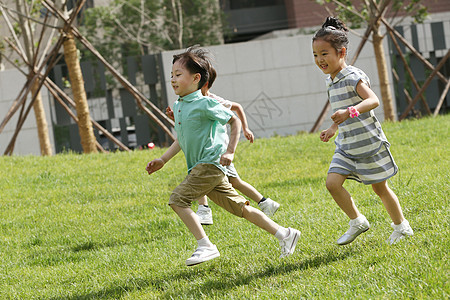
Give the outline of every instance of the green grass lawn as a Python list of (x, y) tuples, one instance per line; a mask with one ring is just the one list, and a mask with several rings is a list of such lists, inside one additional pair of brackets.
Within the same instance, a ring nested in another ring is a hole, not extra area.
[(294, 227), (303, 232), (293, 256), (280, 261), (278, 241), (274, 237), (244, 220), (231, 215), (212, 203), (215, 224), (204, 228), (212, 241), (218, 246), (221, 257), (195, 267), (185, 267), (185, 261), (197, 247), (194, 238), (167, 204), (170, 193), (186, 176), (184, 156), (180, 153), (160, 171), (150, 176), (145, 173), (146, 162), (161, 155), (165, 149), (90, 155), (64, 154), (51, 157), (0, 157), (0, 299), (301, 299), (448, 299), (450, 294), (449, 273), (449, 199), (450, 115), (382, 125), (391, 145), (391, 151), (401, 171), (388, 182), (399, 198), (405, 214), (415, 232), (414, 237), (392, 246), (385, 242), (392, 231), (388, 214), (370, 187), (350, 181), (344, 184), (355, 199), (357, 206), (371, 223), (372, 228), (349, 245), (337, 246), (334, 241), (347, 230), (348, 219), (334, 202), (325, 187), (326, 172), (334, 149), (334, 142), (322, 143), (317, 134), (300, 134), (296, 136), (258, 139), (251, 145), (244, 141), (239, 144), (234, 163), (243, 180), (252, 184), (266, 196), (283, 204), (273, 219), (281, 225)]

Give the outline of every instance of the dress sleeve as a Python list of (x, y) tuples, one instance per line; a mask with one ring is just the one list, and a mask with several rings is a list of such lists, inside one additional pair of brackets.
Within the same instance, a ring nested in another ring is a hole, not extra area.
[(225, 107), (216, 100), (208, 99), (205, 104), (206, 104), (206, 113), (209, 119), (217, 121), (221, 124), (224, 125), (230, 120), (233, 115), (233, 112), (229, 109)]
[(221, 97), (214, 94), (210, 93), (210, 97), (216, 100), (221, 104), (227, 108), (230, 109), (232, 108), (232, 102)]

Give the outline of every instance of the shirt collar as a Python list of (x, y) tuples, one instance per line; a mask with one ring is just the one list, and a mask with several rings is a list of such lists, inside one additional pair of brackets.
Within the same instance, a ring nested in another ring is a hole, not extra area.
[(340, 80), (344, 78), (348, 75), (354, 72), (351, 70), (351, 66), (347, 66), (338, 73), (332, 80), (330, 75), (327, 79), (327, 83), (329, 87), (330, 86), (335, 83), (339, 82)]
[(200, 89), (194, 92), (183, 97), (181, 97), (180, 96), (179, 101), (192, 102), (202, 97), (203, 96)]

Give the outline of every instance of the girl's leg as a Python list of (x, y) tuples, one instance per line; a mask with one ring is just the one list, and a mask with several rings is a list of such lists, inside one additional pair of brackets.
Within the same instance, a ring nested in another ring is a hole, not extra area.
[(401, 207), (397, 197), (393, 191), (388, 187), (387, 181), (382, 182), (371, 185), (375, 193), (379, 196), (383, 203), (383, 204), (391, 218), (394, 224), (397, 225), (401, 224), (405, 219), (403, 215)]
[(207, 196), (205, 195), (198, 199), (198, 209), (196, 213), (200, 221), (201, 225), (212, 225), (213, 223), (212, 211), (210, 207), (208, 207), (208, 203)]
[(390, 244), (394, 244), (398, 242), (408, 236), (413, 236), (413, 231), (408, 221), (404, 218), (401, 207), (399, 203), (398, 199), (394, 192), (388, 187), (387, 181), (383, 181), (383, 182), (372, 185), (374, 191), (381, 199), (385, 207), (393, 222), (391, 225), (394, 230), (390, 237), (388, 241)]
[(343, 186), (344, 181), (346, 180), (347, 176), (335, 173), (329, 173), (326, 182), (326, 186), (335, 201), (338, 205), (346, 214), (351, 220), (355, 219), (361, 215), (356, 207), (354, 202), (351, 196), (348, 192)]
[(243, 181), (238, 177), (233, 177), (229, 176), (228, 178), (233, 187), (241, 192), (246, 196), (255, 201), (259, 206), (262, 211), (269, 217), (273, 216), (280, 206), (280, 204), (273, 200), (269, 198), (264, 198), (262, 194), (257, 191), (255, 187), (244, 181)]
[(370, 226), (365, 216), (361, 215), (356, 207), (354, 202), (351, 196), (348, 192), (343, 186), (344, 181), (348, 177), (335, 173), (329, 173), (326, 182), (326, 186), (335, 201), (338, 205), (347, 215), (351, 219), (349, 223), (350, 228), (337, 240), (337, 244), (341, 245), (345, 245), (351, 242), (362, 233), (368, 230)]
[(206, 195), (202, 197), (198, 200), (198, 204), (201, 205), (206, 205), (207, 207), (208, 203), (207, 199)]
[(243, 193), (244, 195), (253, 200), (258, 204), (263, 197), (263, 195), (257, 191), (255, 187), (244, 181), (243, 181), (238, 177), (228, 177), (229, 181), (235, 189), (236, 189)]
[(192, 209), (188, 207), (182, 207), (175, 205), (172, 204), (171, 207), (174, 210), (197, 240), (200, 240), (206, 237), (206, 234), (203, 228), (200, 223), (198, 218)]

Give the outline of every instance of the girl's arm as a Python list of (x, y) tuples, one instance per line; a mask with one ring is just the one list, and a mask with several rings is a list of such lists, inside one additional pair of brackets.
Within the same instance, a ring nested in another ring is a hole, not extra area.
[[(356, 90), (359, 96), (364, 100), (354, 107), (361, 113), (367, 112), (379, 106), (380, 101), (376, 95), (366, 83), (359, 81), (356, 87)], [(335, 112), (331, 117), (331, 118), (336, 124), (340, 124), (349, 118), (350, 116), (348, 109), (342, 109)]]
[(231, 110), (235, 112), (237, 112), (236, 113), (242, 124), (242, 129), (244, 133), (244, 135), (252, 144), (254, 141), (254, 135), (250, 129), (249, 130), (248, 125), (245, 113), (243, 108), (239, 103), (233, 102), (232, 103)]
[(355, 106), (355, 107), (360, 113), (364, 113), (369, 111), (378, 107), (380, 102), (377, 96), (367, 84), (361, 81), (357, 84), (356, 90), (359, 96), (363, 99), (364, 99), (362, 102)]
[(165, 163), (166, 163), (178, 153), (181, 149), (179, 145), (178, 140), (175, 140), (175, 141), (161, 157), (150, 161), (146, 167), (146, 171), (147, 171), (149, 175), (157, 171), (163, 167)]
[(235, 150), (237, 146), (241, 129), (241, 121), (237, 117), (233, 115), (228, 122), (229, 125), (230, 123), (231, 130), (230, 135), (230, 139), (228, 145), (227, 151), (221, 156), (220, 160), (220, 164), (224, 166), (230, 165), (234, 157)]
[(331, 137), (333, 137), (338, 129), (338, 125), (335, 123), (333, 123), (327, 130), (323, 130), (320, 135), (320, 139), (324, 142), (328, 142)]

